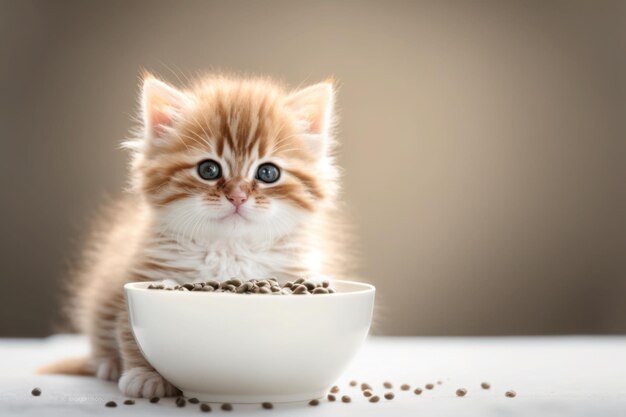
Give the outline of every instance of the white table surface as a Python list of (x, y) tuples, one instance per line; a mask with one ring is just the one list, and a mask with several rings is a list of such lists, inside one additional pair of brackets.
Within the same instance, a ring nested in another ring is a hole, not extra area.
[[(276, 404), (274, 410), (265, 410), (256, 405), (236, 405), (231, 412), (222, 411), (215, 405), (211, 414), (244, 415), (320, 416), (475, 416), (626, 416), (626, 337), (531, 337), (499, 338), (438, 338), (422, 337), (404, 338), (370, 337), (348, 370), (337, 383), (341, 388), (341, 394), (350, 394), (353, 403), (330, 403), (325, 400), (315, 408), (304, 403)], [(178, 416), (199, 414), (198, 406), (189, 404), (184, 408), (176, 408), (172, 399), (163, 399), (156, 405), (140, 399), (132, 406), (122, 405), (124, 399), (114, 384), (87, 377), (53, 376), (35, 375), (34, 369), (53, 360), (86, 352), (86, 340), (77, 336), (56, 336), (45, 339), (0, 339), (0, 416), (76, 416), (97, 415), (116, 416), (129, 415)], [(378, 394), (384, 393), (382, 381), (394, 382), (395, 399), (374, 404), (367, 402), (358, 388), (349, 387), (347, 382), (353, 379), (370, 383)], [(419, 396), (413, 395), (412, 388), (440, 380), (444, 382), (430, 391), (426, 390)], [(467, 397), (456, 397), (455, 390), (460, 387), (468, 389)], [(30, 392), (35, 385), (43, 390), (41, 397), (33, 397)], [(503, 393), (511, 388), (517, 392), (517, 398), (506, 398)], [(118, 408), (105, 408), (104, 403), (110, 400), (118, 402)], [(480, 389), (481, 381), (491, 382), (491, 390)], [(399, 391), (401, 383), (410, 383), (411, 391)]]

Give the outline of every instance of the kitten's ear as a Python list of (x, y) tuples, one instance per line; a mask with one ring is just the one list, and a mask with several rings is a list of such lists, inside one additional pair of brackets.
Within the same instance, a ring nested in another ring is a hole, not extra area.
[(161, 138), (169, 127), (170, 129), (180, 117), (184, 110), (190, 106), (192, 101), (189, 96), (173, 87), (159, 80), (150, 74), (146, 74), (144, 77), (141, 96), (141, 104), (145, 131), (148, 138)]
[(314, 150), (322, 153), (325, 147), (326, 138), (329, 134), (332, 125), (334, 98), (334, 88), (332, 82), (322, 82), (297, 91), (291, 94), (287, 98), (287, 105), (296, 116), (298, 125), (308, 137)]

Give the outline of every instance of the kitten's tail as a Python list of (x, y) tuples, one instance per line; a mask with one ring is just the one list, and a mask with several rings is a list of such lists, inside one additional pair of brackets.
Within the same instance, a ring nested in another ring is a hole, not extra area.
[(75, 375), (94, 376), (95, 374), (94, 370), (90, 363), (89, 359), (86, 357), (76, 357), (74, 358), (67, 358), (41, 367), (35, 371), (39, 374), (56, 374)]

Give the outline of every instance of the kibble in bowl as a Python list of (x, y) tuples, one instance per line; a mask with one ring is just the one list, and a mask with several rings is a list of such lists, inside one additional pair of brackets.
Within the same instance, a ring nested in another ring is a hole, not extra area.
[(367, 335), (371, 322), (375, 288), (369, 284), (347, 281), (331, 281), (335, 293), (276, 294), (263, 292), (251, 293), (149, 289), (160, 283), (131, 283), (125, 285), (131, 324), (137, 342), (149, 363), (168, 380), (183, 391), (185, 397), (196, 397), (201, 401), (227, 403), (251, 403), (301, 401), (322, 398), (346, 368)]

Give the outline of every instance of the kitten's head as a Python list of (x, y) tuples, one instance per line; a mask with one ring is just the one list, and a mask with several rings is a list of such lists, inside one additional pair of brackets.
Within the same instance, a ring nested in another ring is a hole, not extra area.
[(264, 238), (276, 238), (292, 232), (309, 216), (333, 200), (337, 182), (337, 173), (330, 154), (332, 149), (331, 131), (333, 116), (333, 87), (331, 83), (321, 83), (290, 93), (267, 79), (237, 79), (220, 76), (204, 78), (187, 90), (179, 90), (147, 74), (143, 82), (141, 102), (143, 124), (139, 138), (126, 143), (134, 150), (132, 177), (135, 188), (155, 210), (163, 227), (180, 235), (198, 238), (205, 236), (235, 236), (254, 235)]

